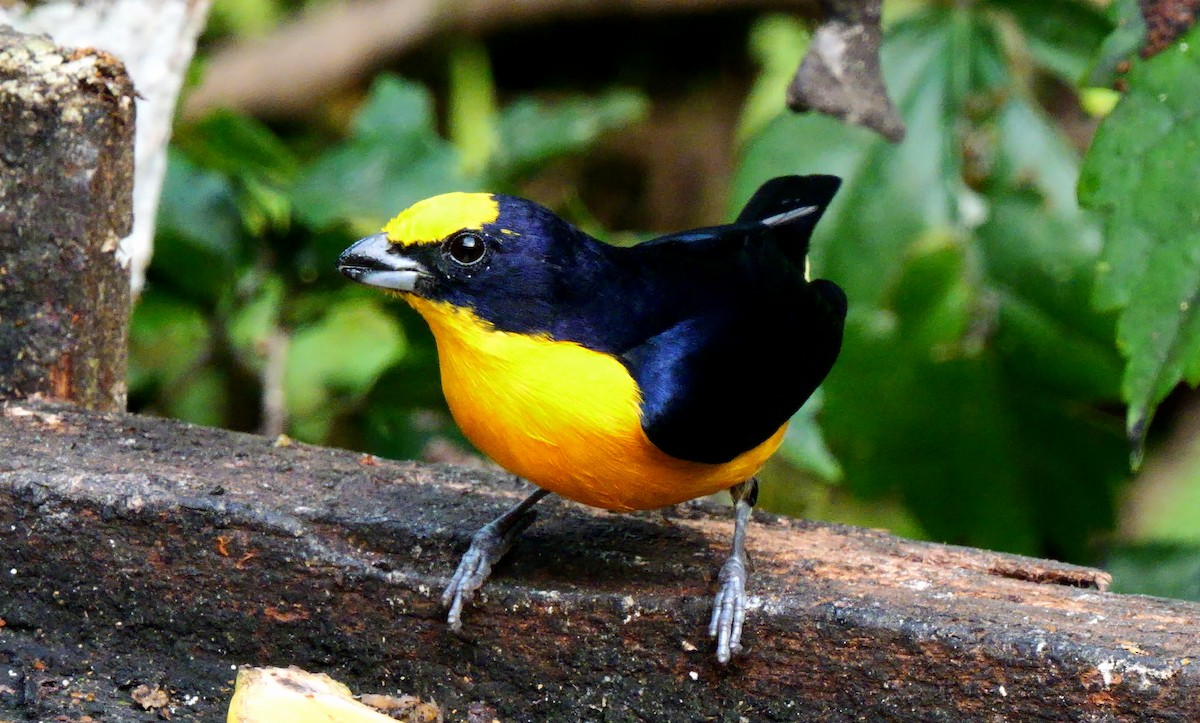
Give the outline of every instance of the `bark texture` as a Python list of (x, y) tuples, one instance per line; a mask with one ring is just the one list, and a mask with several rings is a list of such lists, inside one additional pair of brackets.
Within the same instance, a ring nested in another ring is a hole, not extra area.
[(870, 128), (892, 142), (900, 142), (906, 134), (905, 125), (887, 94), (881, 67), (880, 56), (883, 36), (881, 26), (882, 0), (820, 0), (826, 16), (815, 30), (808, 50), (787, 91), (788, 107), (797, 112), (814, 111), (833, 116), (849, 123)]
[[(524, 485), (495, 472), (385, 462), (365, 456), (122, 414), (85, 413), (64, 405), (21, 402), (0, 411), (0, 607), (0, 710), (48, 721), (59, 715), (124, 720), (218, 720), (224, 715), (237, 665), (296, 665), (342, 679), (359, 693), (403, 693), (438, 702), (449, 720), (467, 720), (471, 710), (491, 710), (504, 720), (799, 720), (1180, 721), (1200, 718), (1200, 605), (1102, 592), (1109, 577), (1100, 571), (991, 552), (908, 541), (880, 532), (758, 515), (749, 535), (751, 605), (743, 655), (719, 667), (706, 633), (715, 575), (729, 547), (729, 511), (703, 504), (683, 505), (670, 514), (612, 515), (551, 499), (465, 615), (462, 636), (447, 630), (439, 593), (475, 529), (525, 494)], [(136, 701), (148, 690), (165, 693), (164, 707), (145, 711)]]
[(132, 86), (120, 61), (100, 50), (59, 48), (45, 37), (21, 35), (0, 25), (0, 399), (42, 394), (101, 410), (124, 409), (129, 291), (128, 273), (117, 258), (119, 240), (130, 231), (132, 216), (134, 106)]
[(135, 296), (141, 289), (152, 251), (156, 215), (167, 163), (167, 150), (177, 99), (212, 0), (41, 0), (37, 2), (0, 2), (0, 25), (8, 24), (25, 33), (48, 33), (60, 45), (100, 48), (120, 59), (136, 87), (138, 123), (135, 145), (134, 224), (121, 235), (121, 258), (130, 267), (130, 285)]

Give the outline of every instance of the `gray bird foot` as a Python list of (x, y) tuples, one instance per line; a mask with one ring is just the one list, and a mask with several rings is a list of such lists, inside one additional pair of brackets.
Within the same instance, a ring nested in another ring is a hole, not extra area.
[(535, 512), (527, 512), (505, 531), (501, 531), (492, 524), (486, 525), (475, 534), (469, 548), (462, 558), (442, 597), (442, 606), (449, 606), (448, 623), (453, 631), (461, 630), (461, 613), (464, 602), (469, 602), (487, 579), (493, 567), (511, 548), (517, 536), (531, 524), (536, 516)]
[(718, 579), (720, 588), (716, 596), (709, 628), (709, 636), (717, 638), (717, 659), (722, 664), (728, 663), (733, 654), (741, 650), (741, 634), (746, 615), (748, 600), (746, 592), (747, 574), (744, 563), (738, 556), (731, 556), (721, 568)]
[(733, 654), (742, 651), (741, 639), (748, 603), (746, 591), (747, 575), (746, 566), (745, 537), (757, 497), (758, 483), (756, 478), (752, 478), (729, 489), (735, 504), (735, 520), (733, 541), (731, 553), (720, 570), (718, 578), (719, 590), (715, 599), (708, 635), (717, 638), (717, 655), (719, 663), (724, 664), (729, 662)]
[(537, 490), (518, 505), (480, 529), (473, 537), (470, 547), (462, 557), (456, 570), (442, 596), (442, 604), (449, 607), (448, 624), (452, 631), (462, 630), (461, 615), (463, 604), (470, 601), (489, 576), (493, 566), (509, 551), (518, 536), (536, 520), (536, 511), (529, 509), (548, 493), (544, 490)]

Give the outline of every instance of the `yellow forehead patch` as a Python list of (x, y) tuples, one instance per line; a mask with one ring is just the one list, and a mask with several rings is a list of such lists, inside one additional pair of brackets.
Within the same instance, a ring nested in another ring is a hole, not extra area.
[(406, 246), (439, 242), (454, 232), (465, 229), (478, 229), (497, 220), (499, 213), (499, 204), (491, 194), (458, 192), (440, 195), (418, 202), (389, 221), (383, 229), (392, 243)]

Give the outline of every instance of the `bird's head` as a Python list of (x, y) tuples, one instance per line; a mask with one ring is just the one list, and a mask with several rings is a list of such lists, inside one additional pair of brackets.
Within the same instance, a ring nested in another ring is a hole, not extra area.
[(399, 293), (428, 317), (431, 309), (467, 309), (492, 324), (535, 329), (547, 322), (581, 264), (585, 264), (589, 249), (597, 242), (540, 205), (524, 199), (488, 193), (449, 193), (418, 202), (388, 222), (382, 232), (363, 238), (344, 251), (338, 259), (338, 270), (354, 281)]

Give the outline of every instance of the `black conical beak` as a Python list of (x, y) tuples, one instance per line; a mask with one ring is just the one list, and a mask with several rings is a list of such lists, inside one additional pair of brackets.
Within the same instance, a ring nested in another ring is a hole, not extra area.
[(415, 291), (418, 280), (430, 275), (425, 266), (400, 252), (383, 232), (361, 239), (348, 248), (338, 257), (337, 268), (342, 274), (359, 283), (386, 289), (407, 292)]

